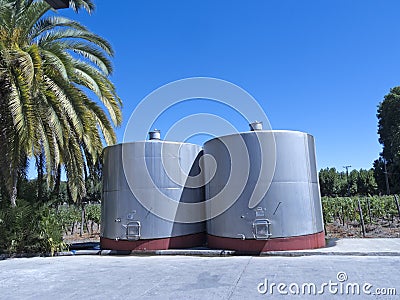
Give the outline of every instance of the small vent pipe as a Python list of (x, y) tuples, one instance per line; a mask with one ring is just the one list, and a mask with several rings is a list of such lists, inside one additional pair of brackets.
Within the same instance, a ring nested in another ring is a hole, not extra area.
[(160, 130), (156, 129), (153, 129), (155, 130), (149, 132), (149, 140), (160, 140)]
[(263, 123), (258, 121), (255, 121), (249, 124), (251, 132), (252, 131), (256, 131), (264, 129), (262, 127)]

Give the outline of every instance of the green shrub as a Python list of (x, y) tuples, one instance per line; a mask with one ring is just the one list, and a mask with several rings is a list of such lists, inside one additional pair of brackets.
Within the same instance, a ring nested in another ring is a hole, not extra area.
[[(330, 223), (337, 219), (343, 220), (345, 222), (360, 221), (360, 217), (358, 209), (358, 199), (360, 199), (361, 208), (365, 219), (368, 222), (367, 216), (370, 210), (371, 214), (371, 219), (375, 219), (379, 220), (386, 219), (398, 214), (397, 208), (393, 196), (372, 196), (368, 197), (322, 197), (322, 204), (325, 223)], [(368, 207), (368, 201), (369, 203), (369, 210)]]
[(0, 251), (7, 253), (50, 253), (52, 256), (55, 252), (64, 250), (67, 248), (62, 239), (62, 225), (59, 220), (56, 210), (46, 205), (37, 205), (19, 201), (19, 205), (14, 208), (8, 207), (0, 210)]
[(80, 222), (81, 220), (81, 209), (74, 205), (60, 205), (58, 208), (58, 215), (59, 221), (65, 232), (67, 233), (69, 228), (73, 226), (74, 222)]
[(101, 215), (101, 208), (100, 204), (90, 204), (85, 207), (87, 219), (92, 221), (98, 224), (100, 223)]

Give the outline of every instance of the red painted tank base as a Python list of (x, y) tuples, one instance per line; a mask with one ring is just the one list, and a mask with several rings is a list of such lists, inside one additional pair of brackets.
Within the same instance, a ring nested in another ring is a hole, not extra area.
[(166, 238), (143, 240), (118, 240), (101, 237), (100, 242), (101, 249), (116, 250), (140, 250), (144, 251), (149, 250), (163, 250), (172, 249), (189, 248), (199, 246), (203, 246), (205, 242), (206, 233), (198, 233), (194, 234), (174, 237)]
[(248, 252), (264, 252), (273, 251), (296, 250), (312, 249), (325, 247), (325, 235), (323, 231), (315, 234), (282, 238), (273, 238), (266, 240), (261, 240), (247, 239), (245, 240), (208, 235), (208, 248), (225, 249)]

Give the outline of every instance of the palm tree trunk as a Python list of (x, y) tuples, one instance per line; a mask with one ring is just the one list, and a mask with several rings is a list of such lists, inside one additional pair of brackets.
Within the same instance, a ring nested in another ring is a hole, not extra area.
[(39, 154), (40, 155), (35, 157), (36, 161), (37, 175), (37, 191), (38, 189), (37, 199), (39, 202), (42, 201), (43, 195), (43, 183), (44, 171), (43, 173), (44, 161), (43, 152), (42, 152)]
[(60, 190), (61, 176), (61, 165), (59, 164), (57, 168), (57, 171), (55, 177), (55, 182), (53, 190), (51, 196), (52, 199), (54, 200), (58, 198)]
[(17, 172), (13, 172), (13, 184), (12, 189), (10, 195), (11, 206), (14, 207), (16, 207), (17, 193), (17, 189), (18, 177), (16, 173)]
[(68, 184), (67, 185), (67, 190), (68, 202), (69, 204), (73, 203), (73, 200), (70, 188)]
[(57, 168), (56, 180), (55, 182), (54, 191), (56, 195), (58, 195), (60, 191), (61, 175), (61, 165), (59, 164)]

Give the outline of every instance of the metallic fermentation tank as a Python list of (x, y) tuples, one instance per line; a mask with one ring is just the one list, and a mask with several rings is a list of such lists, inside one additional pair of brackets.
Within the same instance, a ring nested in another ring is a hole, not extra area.
[[(149, 133), (152, 140), (120, 144), (104, 148), (102, 216), (101, 233), (101, 249), (127, 250), (151, 250), (175, 248), (182, 248), (203, 245), (205, 236), (205, 223), (178, 223), (160, 218), (144, 207), (132, 192), (128, 183), (133, 181), (138, 182), (142, 195), (152, 200), (154, 205), (158, 205), (164, 199), (158, 199), (156, 189), (175, 201), (192, 203), (204, 201), (204, 187), (198, 188), (188, 188), (172, 181), (163, 166), (168, 166), (168, 174), (175, 172), (181, 176), (187, 176), (181, 170), (190, 175), (200, 173), (199, 158), (202, 153), (202, 148), (195, 144), (159, 141), (159, 130)], [(143, 175), (148, 173), (155, 186), (146, 185), (143, 180)], [(145, 160), (145, 166), (139, 163)], [(126, 174), (132, 177), (127, 179)], [(182, 182), (186, 182), (184, 177)]]
[[(249, 125), (252, 131), (214, 138), (204, 144), (204, 154), (213, 156), (217, 164), (217, 171), (213, 178), (206, 186), (206, 200), (210, 199), (219, 193), (226, 184), (232, 165), (230, 156), (226, 146), (238, 144), (242, 141), (247, 149), (249, 159), (249, 175), (243, 191), (238, 195), (231, 195), (232, 199), (237, 201), (223, 213), (207, 221), (208, 247), (217, 248), (259, 252), (267, 251), (317, 248), (325, 246), (322, 211), (316, 162), (314, 139), (311, 135), (302, 132), (277, 130), (261, 130), (257, 122)], [(268, 157), (272, 154), (270, 144), (275, 139), (276, 158), (275, 171), (269, 181), (261, 177), (259, 183), (264, 190), (261, 200), (255, 207), (249, 209), (249, 202), (262, 166), (266, 168), (273, 168), (273, 164)], [(213, 216), (216, 205), (211, 201), (207, 201), (206, 208), (208, 216)], [(233, 162), (243, 164), (245, 159)], [(247, 170), (244, 166), (235, 170)], [(206, 173), (208, 169), (206, 163), (205, 167)]]

